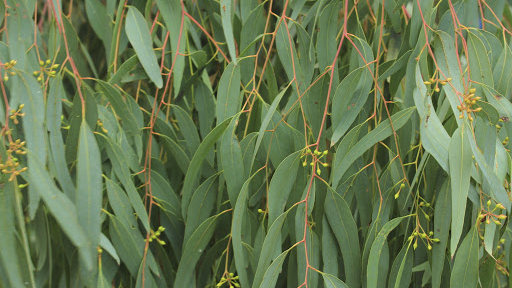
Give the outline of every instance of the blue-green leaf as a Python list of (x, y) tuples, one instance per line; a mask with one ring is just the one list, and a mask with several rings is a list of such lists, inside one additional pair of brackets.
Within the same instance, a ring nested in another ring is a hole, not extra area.
[(345, 267), (346, 283), (351, 287), (356, 287), (359, 285), (361, 276), (361, 254), (359, 244), (359, 239), (356, 225), (349, 207), (345, 200), (330, 188), (325, 199), (325, 212), (331, 228), (336, 238), (343, 257), (344, 267)]
[(150, 33), (143, 15), (134, 7), (130, 6), (128, 10), (125, 27), (127, 36), (137, 55), (144, 69), (150, 78), (159, 89), (163, 86), (163, 81), (157, 61), (157, 59), (152, 47), (152, 41)]
[(472, 153), (465, 129), (469, 129), (465, 121), (463, 124), (454, 132), (449, 150), (449, 156), (450, 172), (452, 192), (452, 214), (451, 237), (450, 247), (452, 258), (455, 253), (462, 231), (466, 207), (467, 197), (469, 189), (471, 169), (468, 168), (472, 166)]
[(233, 0), (220, 0), (220, 8), (222, 23), (223, 30), (226, 40), (229, 52), (233, 62), (236, 64), (237, 62), (237, 58), (234, 38), (233, 31), (232, 20)]
[(336, 156), (333, 166), (332, 179), (333, 187), (337, 187), (339, 182), (352, 163), (375, 144), (391, 136), (393, 132), (392, 125), (395, 132), (403, 126), (408, 120), (415, 108), (414, 106), (400, 111), (391, 116), (391, 124), (389, 118), (380, 123), (376, 128), (366, 135), (348, 151), (342, 151), (346, 153), (340, 157)]
[(301, 151), (298, 151), (286, 157), (277, 168), (272, 178), (268, 192), (268, 202), (269, 224), (271, 225), (283, 212), (290, 193), (295, 183), (299, 166), (299, 162)]
[(196, 182), (199, 175), (200, 169), (205, 158), (212, 147), (219, 138), (220, 138), (227, 128), (232, 118), (229, 118), (222, 122), (208, 134), (198, 148), (191, 161), (186, 174), (185, 177), (182, 190), (182, 217), (186, 220), (187, 216), (188, 206), (193, 194), (194, 188), (194, 183)]
[(242, 102), (242, 98), (240, 92), (240, 82), (241, 78), (240, 73), (240, 65), (235, 65), (237, 63), (231, 62), (226, 68), (223, 73), (219, 82), (217, 93), (216, 116), (218, 125), (226, 119), (234, 115), (239, 112)]
[(456, 255), (451, 275), (450, 282), (450, 287), (477, 287), (478, 283), (479, 265), (479, 241), (477, 228), (473, 227), (464, 239)]
[(82, 120), (80, 130), (77, 161), (77, 187), (75, 199), (75, 204), (77, 208), (77, 214), (80, 225), (84, 228), (89, 240), (88, 244), (90, 250), (95, 251), (99, 243), (101, 230), (101, 222), (102, 194), (101, 161), (100, 152), (94, 136), (85, 120)]
[[(380, 266), (379, 264), (381, 255), (383, 254), (384, 245), (386, 245), (387, 237), (394, 228), (399, 225), (401, 221), (407, 217), (407, 216), (403, 217), (397, 218), (391, 220), (384, 225), (373, 242), (369, 257), (367, 271), (367, 287), (372, 288), (380, 287), (385, 283), (378, 283)], [(381, 286), (378, 285), (381, 284)]]

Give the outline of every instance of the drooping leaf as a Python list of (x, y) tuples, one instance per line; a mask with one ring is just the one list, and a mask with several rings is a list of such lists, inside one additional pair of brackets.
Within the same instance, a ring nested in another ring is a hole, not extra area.
[(455, 257), (455, 261), (454, 262), (450, 280), (450, 284), (453, 288), (454, 285), (462, 287), (476, 287), (478, 283), (478, 272), (479, 242), (478, 233), (476, 227), (473, 227), (464, 239)]
[(158, 88), (162, 88), (163, 82), (156, 56), (153, 51), (152, 42), (149, 30), (142, 14), (134, 7), (129, 7), (126, 22), (126, 33), (130, 42), (134, 49), (145, 71)]
[(408, 120), (414, 109), (413, 107), (400, 111), (393, 115), (388, 119), (379, 124), (376, 128), (362, 138), (358, 143), (353, 146), (351, 150), (346, 152), (346, 154), (340, 157), (336, 157), (333, 167), (332, 178), (333, 187), (337, 187), (339, 182), (348, 168), (352, 163), (372, 146), (376, 143), (383, 140), (392, 135), (393, 131), (396, 131), (402, 127)]
[(227, 128), (232, 118), (227, 118), (224, 122), (220, 123), (217, 127), (213, 129), (203, 141), (198, 148), (191, 161), (185, 177), (183, 186), (182, 191), (182, 215), (185, 220), (187, 217), (188, 206), (193, 192), (193, 186), (199, 173), (202, 164), (207, 154), (216, 141), (220, 138)]
[(240, 92), (240, 82), (241, 78), (240, 73), (240, 65), (237, 65), (233, 60), (226, 68), (222, 74), (219, 84), (217, 95), (216, 113), (217, 121), (217, 125), (238, 113), (241, 107), (242, 102), (242, 98)]
[(359, 286), (361, 275), (361, 254), (359, 244), (359, 239), (357, 231), (357, 227), (352, 215), (349, 207), (345, 200), (335, 192), (330, 189), (325, 200), (325, 212), (331, 228), (338, 242), (343, 258), (347, 285), (352, 286)]
[(302, 152), (298, 151), (285, 158), (277, 168), (269, 187), (268, 193), (269, 201), (268, 205), (269, 221), (271, 225), (284, 211), (290, 193), (296, 179), (299, 166), (300, 153)]
[(466, 208), (466, 204), (470, 181), (470, 169), (468, 169), (472, 164), (472, 153), (465, 129), (468, 129), (464, 123), (455, 131), (450, 143), (449, 154), (450, 172), (452, 192), (452, 213), (451, 238), (450, 247), (452, 258), (455, 253), (461, 235), (464, 222)]
[(371, 249), (368, 262), (367, 275), (367, 283), (368, 287), (380, 287), (378, 282), (379, 278), (379, 264), (380, 258), (383, 252), (383, 246), (386, 245), (386, 241), (389, 234), (392, 230), (396, 228), (405, 217), (401, 217), (393, 219), (385, 224), (380, 231), (375, 239)]
[(193, 274), (196, 264), (213, 234), (219, 218), (221, 214), (209, 218), (200, 225), (197, 228), (184, 246), (183, 253), (178, 268), (174, 285), (176, 287), (187, 287), (193, 280)]

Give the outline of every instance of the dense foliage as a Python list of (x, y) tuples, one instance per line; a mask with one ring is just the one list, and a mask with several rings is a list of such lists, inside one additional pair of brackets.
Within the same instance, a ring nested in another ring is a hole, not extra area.
[(512, 160), (511, 156), (512, 118), (512, 1), (500, 0), (266, 0), (99, 0), (69, 1), (5, 0), (0, 5), (1, 38), (0, 117), (1, 131), (0, 160), (0, 287), (476, 287), (504, 287), (512, 284), (509, 268), (512, 232), (507, 216), (511, 208)]

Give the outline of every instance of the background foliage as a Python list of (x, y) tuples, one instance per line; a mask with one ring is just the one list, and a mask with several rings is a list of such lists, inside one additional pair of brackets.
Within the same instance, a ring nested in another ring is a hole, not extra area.
[(505, 287), (512, 283), (509, 272), (512, 235), (507, 215), (511, 207), (512, 160), (510, 154), (512, 132), (511, 75), (512, 0), (382, 0), (378, 1), (328, 0), (241, 1), (237, 0), (102, 0), (68, 1), (4, 0), (1, 5), (0, 80), (1, 167), (0, 190), (0, 287)]

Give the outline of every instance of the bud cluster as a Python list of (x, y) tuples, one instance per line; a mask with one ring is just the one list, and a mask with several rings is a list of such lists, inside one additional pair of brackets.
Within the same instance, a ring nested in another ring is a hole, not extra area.
[(463, 116), (463, 111), (467, 111), (469, 121), (473, 121), (474, 120), (471, 114), (471, 112), (478, 112), (482, 111), (482, 107), (474, 108), (473, 110), (472, 106), (476, 104), (477, 101), (481, 99), (481, 97), (475, 97), (476, 88), (472, 88), (468, 90), (468, 94), (464, 96), (464, 100), (461, 104), (457, 106), (457, 108), (460, 112), (459, 118), (461, 119), (465, 116)]
[(25, 172), (28, 168), (26, 167), (20, 168), (19, 158), (13, 156), (12, 153), (20, 155), (25, 155), (26, 151), (22, 150), (27, 142), (18, 139), (15, 141), (10, 143), (7, 152), (7, 158), (4, 163), (0, 163), (0, 169), (3, 174), (12, 174), (7, 181), (13, 181), (20, 173)]
[[(329, 167), (329, 163), (324, 163), (320, 161), (319, 160), (328, 154), (328, 150), (321, 152), (316, 149), (314, 150), (316, 151), (311, 151), (308, 147), (306, 150), (301, 157), (301, 158), (305, 157), (305, 158), (302, 164), (303, 167), (307, 166), (307, 156), (310, 155), (313, 157), (312, 162), (311, 160), (310, 164), (313, 168), (315, 166), (315, 162), (317, 162), (324, 167)], [(321, 170), (319, 166), (317, 166), (316, 174), (319, 175), (321, 174)]]
[(432, 237), (434, 233), (431, 230), (428, 234), (423, 232), (423, 233), (418, 232), (417, 228), (408, 238), (408, 241), (412, 241), (415, 240), (414, 245), (413, 243), (413, 248), (416, 249), (418, 245), (418, 238), (421, 239), (425, 239), (427, 242), (427, 249), (430, 250), (432, 249), (432, 243), (436, 243), (440, 242), (440, 239), (436, 238), (432, 238)]
[(4, 81), (8, 81), (9, 79), (9, 75), (13, 76), (16, 75), (16, 72), (11, 70), (12, 71), (7, 71), (10, 69), (14, 67), (17, 63), (17, 61), (15, 60), (11, 60), (3, 65), (4, 70), (6, 71), (3, 78)]
[(499, 203), (497, 203), (491, 211), (490, 207), (492, 204), (491, 200), (488, 200), (486, 204), (487, 206), (487, 211), (483, 209), (482, 210), (479, 214), (478, 217), (478, 222), (479, 224), (483, 222), (484, 222), (489, 225), (491, 221), (495, 223), (497, 225), (501, 225), (500, 219), (501, 220), (505, 220), (508, 216), (504, 214), (494, 214), (494, 212), (498, 209), (504, 210), (505, 208), (503, 204)]
[(11, 112), (11, 116), (10, 114), (9, 118), (14, 121), (13, 122), (16, 126), (19, 122), (17, 118), (19, 115), (19, 117), (23, 117), (26, 115), (20, 111), (24, 108), (24, 104), (22, 104), (17, 108), (19, 109), (15, 110), (14, 109), (9, 112)]
[(39, 71), (34, 71), (32, 75), (37, 76), (37, 81), (42, 82), (44, 82), (44, 75), (45, 73), (48, 77), (52, 77), (52, 78), (56, 76), (56, 71), (53, 70), (59, 68), (59, 64), (55, 64), (51, 65), (51, 60), (47, 59), (49, 60), (43, 61), (39, 61), (39, 65), (42, 69)]
[(165, 232), (165, 227), (161, 226), (160, 226), (157, 231), (151, 231), (151, 235), (148, 241), (151, 242), (154, 240), (158, 240), (157, 241), (160, 245), (164, 245), (166, 244), (165, 241), (158, 239), (158, 238), (164, 230)]
[(433, 78), (432, 76), (429, 80), (425, 81), (424, 82), (425, 85), (430, 85), (435, 84), (434, 91), (436, 92), (440, 92), (439, 84), (444, 86), (445, 85), (452, 80), (452, 78), (448, 78), (444, 80), (442, 80), (438, 78), (434, 78), (435, 76), (435, 74)]
[(230, 288), (235, 287), (239, 288), (240, 287), (241, 287), (239, 283), (238, 282), (239, 276), (234, 276), (234, 273), (228, 273), (226, 272), (224, 276), (221, 278), (220, 282), (216, 284), (216, 287), (220, 287), (224, 285), (226, 283)]

